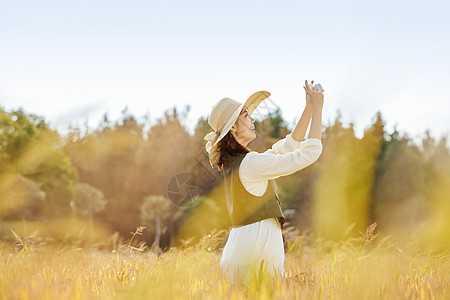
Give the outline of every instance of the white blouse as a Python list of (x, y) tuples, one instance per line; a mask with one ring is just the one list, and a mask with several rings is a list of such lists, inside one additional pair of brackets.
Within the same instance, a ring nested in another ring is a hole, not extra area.
[[(232, 228), (222, 254), (220, 262), (220, 266), (225, 277), (229, 276), (235, 282), (237, 274), (248, 278), (250, 272), (263, 261), (271, 274), (274, 275), (274, 270), (283, 277), (287, 276), (284, 270), (284, 261), (285, 257), (281, 229), (278, 222), (274, 217), (242, 226)], [(320, 139), (310, 138), (301, 142), (295, 141), (289, 133), (284, 139), (280, 140), (264, 153), (252, 152), (246, 154), (239, 168), (239, 176), (243, 185), (248, 192), (256, 196), (262, 196), (266, 191), (269, 179), (273, 179), (291, 174), (308, 166), (318, 159), (322, 151), (322, 144)]]
[(247, 153), (241, 163), (239, 171), (239, 176), (242, 183), (248, 192), (256, 196), (261, 196), (265, 193), (269, 179), (273, 179), (292, 174), (310, 165), (318, 159), (322, 151), (322, 144), (320, 139), (314, 138), (310, 138), (300, 142), (293, 139), (292, 134), (288, 134), (285, 138), (278, 141), (269, 149), (263, 153), (259, 153), (254, 151)]

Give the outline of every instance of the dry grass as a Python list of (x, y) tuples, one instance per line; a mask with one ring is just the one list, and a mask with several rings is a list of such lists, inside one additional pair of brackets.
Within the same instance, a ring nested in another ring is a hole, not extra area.
[(430, 247), (422, 249), (412, 240), (401, 247), (387, 237), (381, 238), (374, 232), (376, 223), (358, 238), (349, 238), (340, 242), (316, 240), (306, 233), (301, 234), (288, 228), (286, 232), (289, 237), (286, 241), (288, 248), (285, 266), (290, 279), (283, 281), (269, 281), (265, 276), (261, 282), (252, 281), (247, 289), (230, 286), (222, 276), (219, 267), (221, 250), (212, 250), (220, 241), (223, 232), (213, 233), (194, 245), (187, 241), (183, 249), (171, 248), (169, 252), (157, 253), (148, 249), (139, 252), (137, 245), (131, 248), (131, 243), (123, 243), (111, 252), (72, 247), (28, 246), (20, 236), (15, 248), (9, 244), (0, 244), (0, 299), (214, 299), (407, 299), (446, 299), (450, 291), (450, 263), (448, 252)]

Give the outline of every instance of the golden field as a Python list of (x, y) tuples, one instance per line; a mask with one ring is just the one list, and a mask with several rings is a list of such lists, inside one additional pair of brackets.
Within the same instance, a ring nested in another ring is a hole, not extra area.
[(137, 244), (138, 237), (127, 243), (116, 243), (112, 250), (62, 245), (58, 246), (42, 245), (29, 239), (28, 243), (16, 236), (16, 248), (10, 243), (0, 245), (0, 299), (7, 299), (447, 299), (450, 292), (450, 266), (449, 251), (441, 248), (420, 245), (413, 236), (409, 241), (392, 242), (389, 236), (382, 237), (374, 233), (376, 225), (372, 225), (358, 238), (349, 238), (339, 241), (313, 239), (308, 233), (296, 234), (288, 233), (287, 246), (285, 268), (289, 278), (285, 280), (272, 281), (266, 276), (253, 280), (247, 287), (230, 285), (221, 274), (219, 267), (221, 248), (216, 246), (224, 242), (224, 232), (214, 232), (195, 243), (186, 240), (183, 248), (173, 247), (164, 252), (155, 252)]

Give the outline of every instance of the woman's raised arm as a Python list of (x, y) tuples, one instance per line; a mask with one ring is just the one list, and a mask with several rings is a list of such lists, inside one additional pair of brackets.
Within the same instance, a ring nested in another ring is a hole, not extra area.
[[(306, 106), (299, 121), (294, 129), (292, 133), (292, 138), (297, 141), (302, 141), (305, 136), (307, 128), (312, 117), (311, 127), (308, 138), (316, 138), (321, 139), (321, 132), (322, 115), (323, 99), (324, 97), (322, 92), (311, 91), (307, 81), (306, 79), (304, 88), (306, 92)], [(314, 81), (310, 82), (313, 83)]]
[(311, 126), (308, 138), (314, 138), (321, 139), (322, 131), (322, 112), (324, 100), (324, 96), (322, 92), (315, 91), (311, 91), (306, 79), (305, 82), (307, 93), (307, 99), (309, 95), (309, 101), (312, 107), (312, 117)]
[(304, 139), (306, 132), (308, 126), (312, 115), (312, 108), (308, 101), (302, 114), (300, 119), (296, 125), (296, 126), (292, 132), (292, 138), (297, 141), (301, 142)]

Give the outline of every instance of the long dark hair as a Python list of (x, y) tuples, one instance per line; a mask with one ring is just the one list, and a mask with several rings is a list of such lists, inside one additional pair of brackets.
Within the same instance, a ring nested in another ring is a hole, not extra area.
[(234, 137), (230, 131), (218, 142), (219, 151), (219, 155), (218, 164), (219, 170), (223, 170), (223, 168), (227, 168), (230, 162), (229, 159), (230, 156), (235, 156), (244, 153), (252, 152), (249, 148), (239, 143)]

